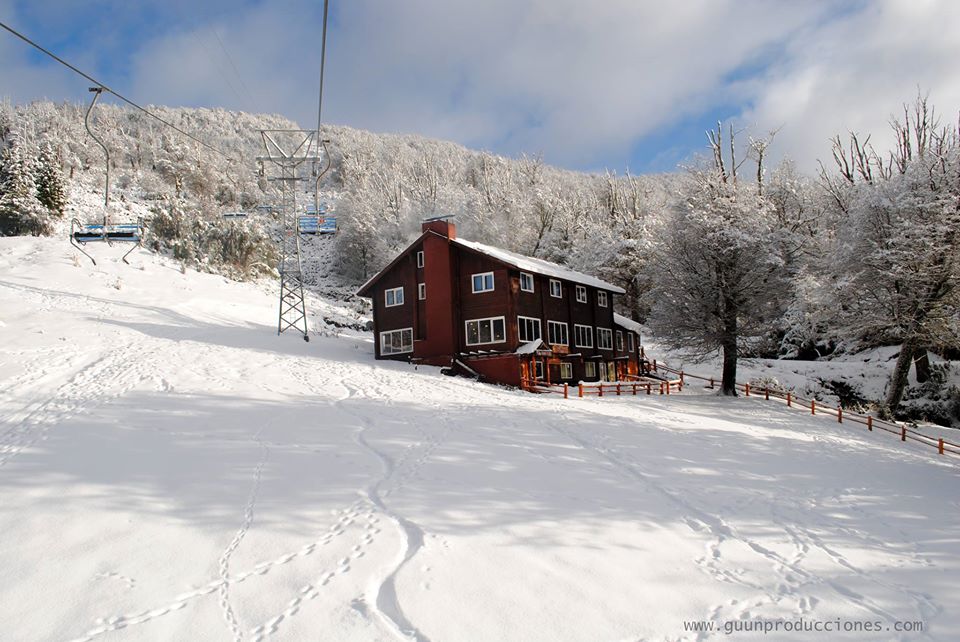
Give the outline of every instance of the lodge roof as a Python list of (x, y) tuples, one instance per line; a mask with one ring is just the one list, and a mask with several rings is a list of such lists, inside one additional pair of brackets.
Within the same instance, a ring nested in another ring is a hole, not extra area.
[(642, 326), (638, 323), (628, 318), (614, 312), (614, 323), (619, 326), (627, 330), (634, 332), (640, 336), (642, 333)]
[[(623, 295), (625, 290), (617, 286), (587, 274), (573, 270), (555, 263), (476, 242), (458, 238), (448, 239), (450, 243), (487, 256), (522, 271), (572, 282)], [(358, 288), (357, 295), (366, 296), (365, 292), (428, 234), (443, 236), (432, 231), (426, 231), (383, 269)]]
[(523, 255), (480, 243), (457, 238), (450, 241), (454, 243), (488, 256), (520, 270), (569, 281), (619, 294), (624, 294), (625, 290), (619, 287), (587, 274), (579, 272), (549, 261)]

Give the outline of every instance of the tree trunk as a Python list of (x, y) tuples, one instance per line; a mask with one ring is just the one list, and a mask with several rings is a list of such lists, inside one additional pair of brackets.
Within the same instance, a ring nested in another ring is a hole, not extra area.
[(930, 379), (930, 365), (928, 351), (924, 348), (918, 348), (914, 355), (914, 363), (916, 370), (916, 378), (918, 383), (924, 383)]
[(893, 415), (899, 406), (903, 396), (906, 387), (909, 371), (913, 362), (914, 356), (917, 352), (917, 348), (912, 343), (908, 342), (903, 345), (890, 378), (888, 390), (883, 411), (888, 417)]
[(721, 394), (727, 396), (737, 396), (736, 381), (738, 356), (737, 351), (736, 338), (731, 341), (724, 341), (723, 350), (722, 383), (721, 381)]

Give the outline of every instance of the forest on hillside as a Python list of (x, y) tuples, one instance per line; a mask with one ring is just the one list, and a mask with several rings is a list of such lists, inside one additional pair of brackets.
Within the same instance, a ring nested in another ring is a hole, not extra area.
[[(922, 95), (892, 119), (896, 143), (890, 150), (874, 149), (866, 135), (842, 134), (824, 144), (824, 161), (817, 176), (803, 175), (788, 161), (768, 166), (776, 137), (755, 137), (721, 128), (708, 133), (703, 158), (674, 173), (658, 175), (588, 174), (556, 169), (534, 155), (511, 159), (417, 136), (374, 134), (345, 127), (324, 127), (331, 165), (320, 186), (336, 208), (340, 230), (334, 241), (342, 280), (356, 285), (378, 270), (419, 234), (423, 217), (453, 214), (462, 236), (591, 272), (626, 289), (621, 312), (650, 326), (665, 344), (693, 355), (723, 354), (725, 372), (746, 356), (812, 359), (884, 345), (902, 345), (882, 404), (903, 414), (908, 372), (913, 366), (934, 405), (912, 406), (942, 422), (960, 421), (960, 393), (949, 385), (949, 364), (931, 366), (930, 355), (956, 359), (960, 346), (960, 135), (954, 119), (941, 119)], [(135, 110), (103, 104), (97, 108), (93, 126), (111, 150), (112, 215), (143, 210), (150, 219), (153, 247), (205, 268), (247, 278), (272, 271), (277, 224), (268, 218), (223, 222), (222, 213), (277, 202), (276, 188), (255, 160), (262, 150), (258, 129), (297, 127), (282, 117), (203, 109), (150, 108), (225, 153), (215, 155)], [(0, 234), (48, 234), (64, 216), (90, 215), (88, 195), (102, 193), (104, 163), (101, 149), (87, 136), (83, 125), (84, 105), (37, 102), (25, 105), (0, 104)]]

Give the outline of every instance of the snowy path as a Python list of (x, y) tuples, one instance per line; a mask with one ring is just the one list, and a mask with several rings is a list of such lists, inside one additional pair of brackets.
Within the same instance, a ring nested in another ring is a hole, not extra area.
[[(0, 238), (0, 616), (2, 640), (301, 640), (505, 640), (738, 639), (731, 635), (685, 632), (683, 621), (779, 618), (924, 622), (922, 633), (883, 633), (883, 639), (952, 639), (960, 626), (960, 469), (900, 443), (751, 400), (726, 400), (706, 395), (562, 400), (494, 388), (404, 364), (375, 363), (367, 336), (300, 339), (273, 335), (274, 295), (259, 288), (187, 271), (140, 252), (131, 269), (106, 259), (99, 267), (73, 265), (64, 241)], [(781, 634), (776, 639), (810, 639), (810, 634)]]

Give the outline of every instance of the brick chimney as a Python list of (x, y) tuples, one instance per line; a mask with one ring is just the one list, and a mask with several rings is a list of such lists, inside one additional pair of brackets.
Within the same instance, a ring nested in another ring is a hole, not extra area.
[(442, 219), (440, 220), (427, 220), (422, 223), (422, 231), (425, 232), (429, 230), (449, 239), (456, 239), (456, 225), (448, 219)]

